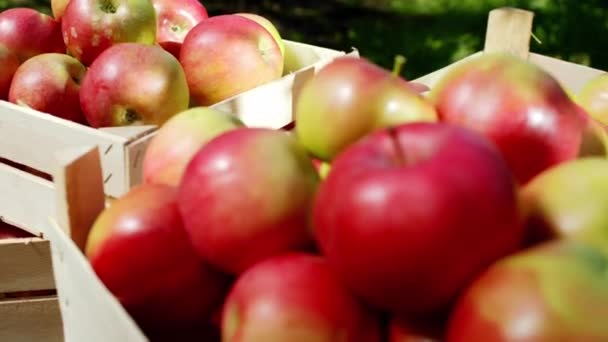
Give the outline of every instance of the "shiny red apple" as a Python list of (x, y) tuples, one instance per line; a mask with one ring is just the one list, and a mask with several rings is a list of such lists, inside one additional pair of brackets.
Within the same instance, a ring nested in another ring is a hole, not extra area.
[(85, 251), (98, 277), (146, 332), (151, 334), (160, 331), (174, 331), (207, 322), (216, 308), (220, 305), (225, 294), (227, 283), (225, 277), (207, 265), (196, 253), (189, 240), (176, 204), (176, 190), (170, 186), (145, 184), (133, 188), (125, 195), (116, 200), (98, 217), (91, 230)]
[(215, 266), (232, 274), (240, 274), (254, 264), (266, 258), (289, 251), (306, 249), (313, 245), (309, 212), (319, 180), (318, 174), (306, 152), (296, 139), (285, 131), (260, 128), (247, 128), (243, 127), (228, 131), (216, 137), (203, 146), (190, 161), (183, 176), (179, 189), (179, 205), (187, 231), (198, 252)]
[(0, 221), (0, 239), (24, 238), (33, 237), (35, 236), (24, 230), (9, 224), (3, 221)]
[(190, 30), (200, 22), (208, 18), (208, 13), (204, 5), (199, 0), (151, 0), (156, 11), (157, 23), (156, 42), (179, 59), (182, 43)]
[(472, 279), (493, 261), (518, 249), (524, 233), (520, 217), (516, 194), (517, 187), (507, 164), (495, 146), (482, 136), (468, 129), (444, 123), (411, 123), (377, 131), (363, 138), (340, 154), (333, 162), (327, 178), (320, 185), (314, 204), (314, 231), (321, 250), (338, 275), (354, 293), (373, 305), (400, 315), (409, 316), (432, 313), (446, 308)]
[(31, 8), (18, 7), (5, 10), (0, 13), (0, 45), (3, 45), (16, 55), (20, 62), (39, 54), (52, 52), (61, 53), (65, 53), (66, 49), (62, 37), (60, 23), (51, 17), (43, 13)]
[(187, 109), (189, 105), (189, 94), (185, 74), (178, 60), (168, 52), (158, 46), (136, 43), (121, 43), (112, 46), (103, 52), (90, 67), (82, 83), (80, 97), (81, 105), (88, 123), (93, 127), (106, 127), (148, 124), (161, 125), (174, 115)]
[(299, 253), (291, 253), (267, 259), (253, 266), (238, 278), (227, 298), (222, 317), (222, 342), (253, 342), (257, 341), (272, 342), (333, 342), (337, 341), (350, 342), (380, 342), (380, 328), (378, 318), (351, 295), (321, 257)]
[(13, 76), (20, 64), (20, 63), (16, 55), (6, 47), (4, 45), (0, 45), (0, 100), (8, 100), (8, 94), (10, 86)]
[(33, 57), (21, 64), (14, 75), (10, 88), (9, 97), (10, 102), (72, 121), (84, 124), (86, 122), (80, 106), (80, 84), (86, 73), (86, 67), (76, 59), (66, 54), (52, 53), (44, 53)]

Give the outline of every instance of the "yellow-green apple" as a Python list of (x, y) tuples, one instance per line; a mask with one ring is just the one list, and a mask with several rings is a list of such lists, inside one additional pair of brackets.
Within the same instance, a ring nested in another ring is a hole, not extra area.
[(283, 70), (283, 59), (280, 48), (273, 36), (262, 26), (254, 21), (238, 15), (226, 14), (211, 17), (198, 23), (185, 37), (180, 54), (180, 60), (186, 73), (192, 97), (196, 105), (211, 105), (238, 94), (281, 77)]
[(311, 160), (297, 140), (287, 132), (280, 130), (242, 127), (224, 132), (207, 143), (197, 152), (188, 165), (179, 188), (179, 205), (186, 228), (197, 251), (213, 265), (228, 273), (239, 274), (252, 265), (264, 259), (287, 251), (307, 249), (312, 246), (312, 239), (309, 212), (319, 179)]
[(597, 156), (608, 157), (608, 126), (590, 116), (586, 110), (577, 104), (576, 106), (584, 122), (585, 127), (583, 133), (581, 144), (579, 149), (578, 158), (590, 157)]
[(481, 133), (496, 144), (508, 162), (519, 183), (524, 184), (537, 174), (554, 165), (577, 158), (585, 126), (574, 103), (555, 79), (540, 67), (511, 55), (499, 53), (492, 53), (480, 56), (451, 69), (433, 90), (432, 96), (442, 121), (463, 126)]
[(258, 14), (252, 13), (241, 12), (234, 14), (253, 20), (264, 27), (265, 29), (269, 31), (277, 43), (280, 49), (283, 59), (285, 55), (285, 50), (284, 43), (280, 34), (278, 30), (274, 24), (270, 20), (265, 17)]
[(591, 244), (602, 246), (608, 253), (608, 159), (597, 157), (587, 157), (564, 163), (546, 170), (538, 175), (522, 188), (520, 194), (521, 202), (529, 233), (529, 243), (534, 244), (549, 239), (564, 238), (581, 240)]
[(190, 30), (200, 22), (208, 18), (208, 13), (204, 5), (198, 0), (151, 0), (156, 11), (157, 23), (156, 42), (176, 57), (179, 58), (182, 43), (185, 37)]
[(57, 21), (61, 21), (63, 15), (68, 4), (70, 0), (51, 0), (51, 9), (53, 16)]
[(62, 37), (60, 23), (48, 15), (34, 9), (18, 7), (5, 10), (0, 13), (0, 45), (3, 45), (15, 54), (21, 63), (22, 62), (33, 56), (43, 53), (55, 52), (58, 53), (65, 53), (66, 49)]
[(80, 96), (82, 109), (89, 124), (93, 127), (103, 127), (147, 124), (162, 125), (171, 117), (189, 107), (189, 92), (184, 71), (176, 58), (159, 46), (136, 43), (119, 43), (107, 49), (92, 63), (85, 76), (82, 83)]
[(608, 289), (606, 277), (608, 266), (608, 258), (596, 249), (578, 241), (564, 240), (556, 240), (527, 249), (498, 261), (485, 271), (473, 282), (459, 299), (450, 319), (446, 342), (494, 341), (492, 342), (531, 341), (539, 342), (560, 341), (608, 341), (608, 326), (605, 319), (608, 315)]
[(207, 107), (193, 107), (177, 114), (170, 119), (159, 129), (146, 150), (143, 161), (143, 178), (146, 183), (164, 184), (178, 186), (187, 165), (200, 148), (213, 138), (224, 132), (244, 125), (236, 116)]
[(604, 73), (589, 80), (575, 98), (578, 104), (582, 107), (596, 120), (608, 126), (608, 73)]
[(13, 77), (8, 98), (10, 102), (72, 121), (84, 124), (86, 123), (80, 104), (80, 84), (86, 73), (86, 67), (76, 59), (66, 54), (54, 53), (43, 53), (30, 58), (20, 65)]
[(174, 331), (180, 328), (203, 323), (209, 320), (212, 314), (221, 304), (223, 298), (227, 292), (227, 278), (209, 265), (197, 255), (186, 234), (176, 203), (176, 189), (170, 186), (145, 184), (134, 187), (125, 195), (117, 199), (99, 215), (90, 232), (86, 246), (85, 252), (94, 270), (102, 282), (120, 302), (147, 334), (159, 331)]
[(229, 342), (284, 342), (333, 342), (337, 341), (352, 342), (381, 342), (379, 318), (351, 295), (331, 270), (321, 256), (299, 253), (289, 253), (273, 257), (254, 265), (238, 277), (226, 300), (222, 317), (222, 341)]
[(70, 0), (66, 7), (61, 20), (61, 29), (64, 42), (68, 52), (84, 64), (88, 66), (106, 49), (118, 43), (138, 43), (152, 45), (156, 43), (156, 13), (151, 0)]
[(20, 64), (20, 63), (17, 57), (13, 52), (3, 45), (0, 44), (0, 100), (7, 100), (10, 86), (13, 76)]
[(323, 68), (311, 79), (304, 84), (295, 104), (295, 131), (302, 144), (316, 157), (322, 160), (329, 161), (350, 145), (369, 133), (383, 127), (388, 127), (408, 122), (420, 121), (433, 122), (437, 120), (437, 114), (432, 103), (413, 90), (405, 80), (363, 58), (346, 56), (335, 59)]
[(371, 133), (341, 152), (333, 162), (328, 177), (319, 185), (313, 209), (315, 236), (323, 254), (345, 283), (354, 293), (378, 308), (408, 317), (435, 312), (446, 308), (472, 279), (493, 261), (518, 249), (522, 243), (524, 231), (518, 207), (516, 184), (506, 162), (496, 147), (487, 139), (471, 130), (444, 123), (417, 122), (404, 124)]
[(5, 222), (0, 220), (0, 239), (4, 239), (21, 238), (33, 237), (34, 235), (24, 230), (9, 224)]

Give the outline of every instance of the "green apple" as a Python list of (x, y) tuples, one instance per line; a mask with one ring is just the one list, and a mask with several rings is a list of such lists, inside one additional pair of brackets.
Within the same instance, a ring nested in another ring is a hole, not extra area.
[(281, 54), (284, 58), (285, 54), (285, 49), (283, 41), (281, 36), (278, 30), (274, 24), (267, 18), (257, 14), (251, 13), (236, 13), (236, 14), (252, 20), (264, 27), (272, 36), (274, 38), (280, 49)]
[(608, 73), (604, 73), (590, 80), (576, 96), (576, 100), (580, 106), (587, 110), (592, 117), (604, 124), (608, 124)]

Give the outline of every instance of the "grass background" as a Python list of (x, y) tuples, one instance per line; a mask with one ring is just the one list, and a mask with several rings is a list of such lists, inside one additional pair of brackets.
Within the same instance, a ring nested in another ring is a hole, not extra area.
[[(604, 0), (377, 0), (353, 0), (327, 1), (317, 0), (291, 1), (201, 0), (211, 15), (216, 15), (234, 12), (254, 12), (265, 16), (274, 22), (284, 38), (346, 51), (355, 46), (363, 56), (386, 68), (391, 68), (395, 54), (403, 54), (409, 59), (402, 75), (411, 79), (433, 71), (483, 48), (488, 11), (502, 6), (512, 6), (535, 11), (534, 33), (542, 43), (530, 42), (532, 51), (601, 69), (608, 70), (608, 1)], [(50, 2), (38, 0), (0, 0), (0, 10), (22, 6), (33, 7), (50, 14)]]

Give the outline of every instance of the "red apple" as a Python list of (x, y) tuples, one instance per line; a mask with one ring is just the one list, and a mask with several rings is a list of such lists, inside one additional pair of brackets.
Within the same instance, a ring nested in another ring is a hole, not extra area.
[(3, 221), (0, 221), (0, 239), (22, 238), (35, 237), (32, 234), (22, 229), (18, 228)]
[(443, 317), (418, 318), (414, 319), (410, 318), (392, 317), (389, 324), (388, 331), (388, 342), (441, 342), (444, 340), (445, 320)]
[(70, 0), (51, 0), (51, 8), (53, 16), (57, 21), (61, 21), (62, 18), (66, 8)]
[(180, 54), (180, 60), (186, 73), (191, 94), (195, 103), (199, 105), (211, 105), (258, 86), (281, 77), (283, 70), (283, 58), (280, 49), (272, 35), (262, 26), (254, 21), (238, 15), (218, 15), (202, 21), (189, 32), (184, 40)]
[(22, 62), (38, 54), (54, 52), (59, 53), (65, 53), (66, 48), (62, 39), (61, 28), (60, 23), (49, 16), (36, 10), (29, 8), (12, 8), (0, 12), (0, 45), (3, 45), (16, 55), (20, 62)]
[(106, 49), (118, 43), (138, 43), (152, 45), (156, 40), (156, 14), (151, 0), (70, 0), (61, 19), (61, 28), (64, 41), (69, 53), (84, 64), (88, 66)]
[(573, 102), (555, 79), (539, 67), (509, 54), (486, 54), (453, 68), (433, 90), (433, 95), (441, 121), (460, 125), (472, 129), (484, 135), (496, 144), (503, 154), (520, 183), (525, 183), (542, 171), (557, 164), (577, 158), (585, 126)]
[(321, 257), (298, 253), (291, 253), (268, 259), (253, 266), (238, 278), (226, 301), (222, 318), (222, 340), (226, 342), (272, 341), (307, 342), (332, 342), (336, 341), (353, 342), (380, 342), (379, 320), (353, 297), (330, 269)]
[(494, 260), (518, 249), (523, 238), (523, 231), (516, 198), (516, 185), (507, 165), (497, 149), (486, 139), (472, 131), (457, 126), (441, 123), (410, 123), (372, 133), (342, 152), (333, 163), (328, 176), (319, 188), (314, 206), (314, 229), (322, 252), (347, 286), (356, 294), (376, 307), (407, 316), (431, 313), (445, 308), (471, 280)]
[(13, 76), (20, 64), (20, 63), (16, 55), (5, 46), (0, 44), (0, 100), (8, 100), (8, 94), (10, 86)]
[(348, 56), (344, 56), (334, 60), (324, 67), (311, 79), (305, 82), (295, 104), (296, 125), (295, 130), (298, 137), (311, 154), (322, 160), (330, 161), (343, 150), (367, 134), (377, 129), (409, 122), (420, 121), (432, 122), (437, 121), (437, 114), (432, 103), (411, 88), (409, 83), (365, 59)]
[(202, 3), (198, 0), (151, 0), (155, 9), (157, 18), (157, 23), (156, 42), (166, 50), (173, 54), (177, 58), (179, 58), (182, 44), (188, 32), (201, 21), (208, 18), (208, 12)]
[(19, 66), (12, 80), (9, 93), (9, 101), (16, 104), (29, 107), (36, 110), (79, 123), (86, 123), (80, 104), (80, 83), (86, 73), (86, 67), (76, 59), (65, 54), (53, 53), (43, 53), (29, 59)]
[(81, 92), (81, 106), (89, 124), (94, 127), (123, 126), (145, 124), (161, 125), (174, 115), (187, 109), (189, 105), (189, 93), (185, 75), (178, 60), (168, 52), (158, 46), (135, 43), (121, 43), (113, 46), (104, 51), (90, 67), (82, 83)]
[(508, 257), (497, 262), (476, 279), (459, 300), (451, 317), (448, 329), (447, 342), (493, 341), (532, 341), (536, 342), (563, 341), (608, 341), (608, 327), (605, 323), (608, 316), (608, 287), (606, 283), (606, 272), (608, 261), (606, 255), (593, 248), (574, 241), (561, 240), (543, 244)]
[(202, 147), (192, 159), (185, 172), (180, 185), (179, 204), (186, 228), (197, 251), (215, 266), (231, 274), (239, 274), (252, 265), (266, 258), (288, 251), (308, 248), (312, 242), (309, 220), (309, 211), (319, 179), (311, 160), (295, 138), (283, 131), (260, 128), (237, 128), (219, 135)]
[(245, 126), (240, 120), (232, 115), (218, 111), (208, 107), (194, 107), (177, 114), (169, 120), (159, 129), (146, 150), (143, 162), (143, 174), (144, 182), (178, 186), (180, 182), (187, 165), (200, 148), (213, 138), (226, 131)]
[(225, 277), (207, 265), (196, 253), (188, 239), (176, 203), (176, 190), (171, 186), (146, 184), (135, 187), (122, 197), (116, 200), (98, 217), (91, 230), (85, 251), (96, 273), (104, 284), (116, 297), (147, 334), (159, 330), (168, 331), (208, 321), (226, 293), (227, 283)]

